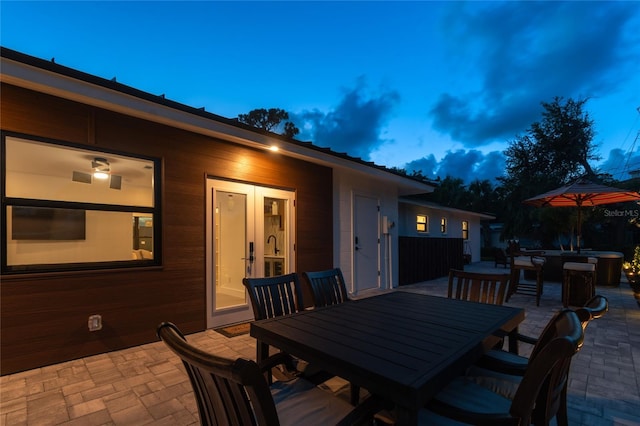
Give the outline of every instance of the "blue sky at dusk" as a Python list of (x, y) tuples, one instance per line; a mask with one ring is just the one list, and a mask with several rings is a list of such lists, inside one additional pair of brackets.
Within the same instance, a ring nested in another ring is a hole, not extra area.
[(387, 166), (421, 171), (428, 177), (458, 176), (466, 181), (496, 178), (504, 169), (503, 149), (519, 134), (523, 135), (533, 122), (541, 119), (541, 102), (551, 102), (555, 96), (590, 99), (585, 106), (595, 123), (595, 142), (602, 160), (596, 166), (618, 179), (628, 178), (626, 171), (640, 168), (640, 2), (589, 1), (585, 2), (313, 2), (117, 1), (111, 2), (1, 1), (0, 6), (0, 42), (2, 46), (108, 79), (115, 77), (120, 83), (230, 118), (257, 108), (282, 108), (289, 112), (294, 123), (303, 131), (297, 138)]

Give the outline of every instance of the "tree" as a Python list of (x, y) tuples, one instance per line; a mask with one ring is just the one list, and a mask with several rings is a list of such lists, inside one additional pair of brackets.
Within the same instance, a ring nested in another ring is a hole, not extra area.
[[(525, 135), (516, 137), (504, 152), (506, 159), (506, 175), (498, 178), (501, 183), (505, 213), (505, 232), (506, 236), (530, 233), (539, 222), (540, 215), (562, 215), (564, 212), (540, 212), (521, 204), (526, 199), (568, 183), (585, 174), (594, 179), (596, 175), (588, 162), (599, 159), (595, 154), (593, 121), (583, 108), (588, 99), (577, 100), (569, 99), (565, 102), (559, 97), (555, 97), (552, 103), (542, 102), (543, 109), (541, 121), (533, 123)], [(546, 240), (558, 229), (542, 229), (542, 239)], [(556, 223), (561, 221), (552, 221), (547, 217), (546, 223)]]
[(273, 133), (280, 126), (282, 126), (283, 130), (281, 134), (287, 137), (292, 138), (301, 131), (292, 122), (284, 121), (289, 119), (289, 114), (285, 110), (276, 108), (267, 109), (256, 109), (251, 111), (247, 114), (238, 114), (238, 121), (256, 128), (265, 130)]
[(448, 176), (442, 180), (438, 186), (436, 186), (430, 198), (433, 201), (443, 206), (464, 209), (465, 207), (467, 196), (467, 191), (463, 180), (459, 178), (455, 178)]

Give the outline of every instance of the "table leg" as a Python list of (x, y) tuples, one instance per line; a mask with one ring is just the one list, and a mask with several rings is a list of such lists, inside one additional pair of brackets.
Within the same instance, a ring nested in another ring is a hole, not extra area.
[(518, 340), (517, 336), (518, 332), (518, 327), (516, 327), (509, 333), (508, 338), (508, 342), (509, 352), (516, 354), (518, 354)]
[[(257, 340), (257, 345), (256, 362), (260, 365), (262, 361), (266, 360), (269, 356), (269, 345), (263, 343)], [(265, 377), (269, 385), (273, 384), (272, 383), (272, 379), (271, 370), (265, 371)]]
[(415, 409), (411, 409), (407, 407), (404, 407), (397, 405), (395, 409), (396, 413), (396, 426), (411, 426), (418, 425), (418, 411)]

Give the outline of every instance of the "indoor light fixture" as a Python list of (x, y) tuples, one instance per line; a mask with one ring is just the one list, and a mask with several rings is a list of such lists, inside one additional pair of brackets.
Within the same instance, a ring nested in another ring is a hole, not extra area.
[(93, 176), (97, 179), (106, 179), (109, 177), (110, 169), (110, 165), (107, 159), (100, 157), (96, 157), (92, 162)]

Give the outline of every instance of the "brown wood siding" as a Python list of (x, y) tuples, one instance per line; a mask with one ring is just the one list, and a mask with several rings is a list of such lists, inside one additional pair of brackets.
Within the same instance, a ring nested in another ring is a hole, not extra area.
[[(161, 158), (163, 163), (162, 202), (163, 268), (65, 273), (35, 274), (24, 276), (2, 276), (0, 288), (1, 375), (155, 341), (155, 328), (160, 321), (174, 321), (187, 333), (204, 330), (206, 326), (205, 299), (205, 213), (206, 177), (210, 176), (296, 190), (296, 271), (323, 269), (332, 263), (332, 172), (329, 168), (276, 154), (240, 146), (201, 135), (3, 84), (1, 98), (2, 130), (88, 145), (95, 148)], [(87, 319), (90, 314), (102, 314), (104, 329), (96, 333), (87, 331)]]

